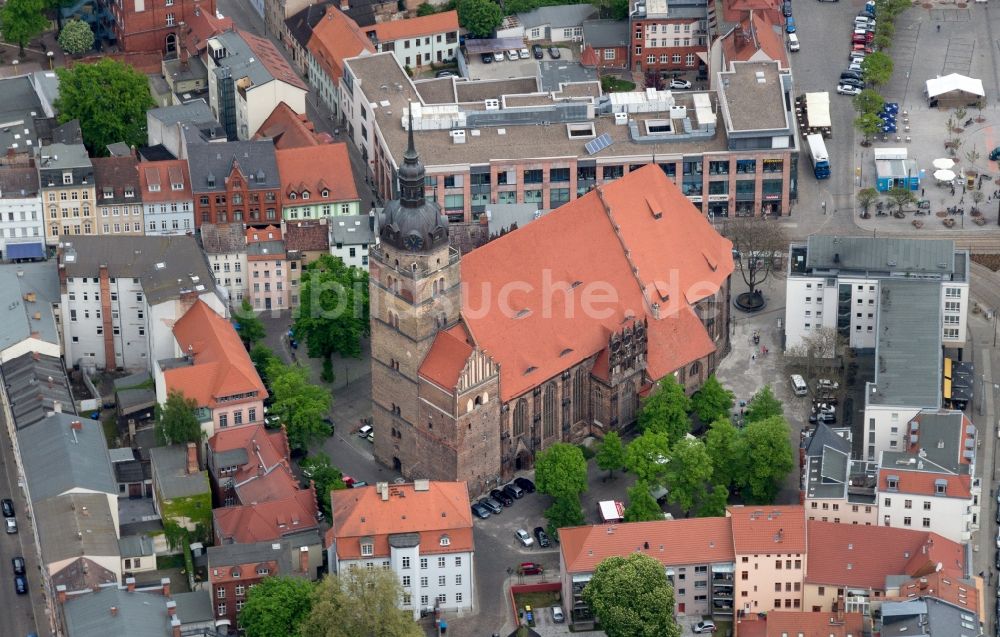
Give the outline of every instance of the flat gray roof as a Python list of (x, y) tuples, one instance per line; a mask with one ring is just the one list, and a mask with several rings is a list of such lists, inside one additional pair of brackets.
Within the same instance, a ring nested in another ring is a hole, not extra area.
[[(962, 446), (967, 438), (965, 430), (965, 418), (961, 411), (922, 411), (913, 419), (918, 423), (917, 430), (912, 432), (917, 438), (917, 445), (923, 454), (900, 451), (884, 451), (882, 458), (882, 466), (886, 468), (897, 466), (897, 462), (911, 458), (922, 461), (927, 471), (938, 472), (942, 471), (958, 475), (967, 475), (972, 465), (962, 461), (966, 449), (974, 452), (974, 448)], [(907, 436), (912, 434), (907, 430)]]
[[(749, 62), (735, 65), (735, 70), (719, 72), (720, 90), (726, 114), (734, 131), (782, 130), (791, 128), (784, 98), (784, 90), (777, 62)], [(758, 81), (761, 76), (764, 82)]]
[(72, 144), (54, 143), (42, 147), (39, 154), (40, 160), (38, 165), (40, 170), (63, 170), (73, 168), (93, 168), (86, 147), (82, 144)]
[[(76, 489), (80, 489), (117, 496), (118, 488), (112, 469), (106, 439), (100, 422), (65, 414), (53, 414), (34, 426), (19, 429), (17, 433), (22, 461), (32, 502), (37, 502)], [(72, 429), (73, 421), (80, 422), (80, 429)]]
[(938, 408), (941, 404), (942, 352), (942, 312), (940, 302), (940, 285), (939, 281), (887, 279), (880, 286), (877, 324), (875, 381), (867, 384), (866, 399), (868, 404), (925, 408)]
[[(71, 597), (63, 607), (69, 634), (75, 637), (163, 637), (171, 632), (170, 623), (166, 605), (168, 599), (154, 592), (132, 592), (116, 587), (104, 587), (100, 591)], [(178, 602), (177, 617), (186, 622), (190, 620), (182, 615)], [(117, 613), (113, 618), (108, 611), (111, 607), (118, 608)], [(203, 591), (197, 594), (208, 599), (211, 604), (209, 595)]]
[(0, 352), (29, 338), (33, 332), (37, 332), (39, 340), (58, 345), (60, 341), (53, 308), (60, 303), (60, 290), (57, 267), (55, 261), (0, 265), (0, 325), (4, 326), (0, 333)]
[(857, 237), (845, 237), (829, 235), (810, 235), (808, 241), (806, 267), (815, 270), (837, 270), (841, 272), (891, 272), (930, 273), (944, 275), (954, 272), (956, 261), (954, 241), (949, 239), (924, 239)]
[(187, 447), (180, 445), (171, 445), (153, 448), (149, 450), (153, 479), (163, 498), (168, 500), (180, 497), (187, 497), (207, 493), (210, 488), (206, 471), (201, 471), (191, 474), (187, 474)]
[(329, 218), (330, 238), (332, 244), (356, 245), (360, 244), (375, 245), (375, 232), (372, 226), (372, 218), (367, 215), (350, 215), (348, 216), (337, 216)]
[(184, 104), (161, 107), (148, 110), (147, 116), (157, 120), (167, 126), (172, 126), (178, 123), (188, 123), (213, 121), (215, 117), (209, 105), (203, 100), (195, 100)]
[(0, 92), (4, 96), (0, 103), (0, 120), (5, 124), (0, 131), (0, 150), (13, 149), (17, 152), (33, 152), (39, 142), (34, 122), (35, 118), (45, 118), (46, 114), (29, 76), (24, 76), (0, 79)]
[(120, 559), (117, 531), (107, 496), (103, 494), (73, 493), (34, 502), (32, 506), (44, 560), (48, 563), (83, 557), (91, 558), (113, 556)]
[(128, 536), (124, 536), (119, 539), (119, 549), (121, 557), (125, 558), (129, 558), (149, 556), (155, 553), (154, 547), (150, 537), (143, 535), (132, 535)]
[(578, 27), (582, 25), (583, 21), (597, 14), (597, 9), (591, 4), (568, 4), (566, 5), (544, 6), (517, 15), (519, 22), (526, 30), (537, 27), (546, 26), (559, 28), (564, 27)]

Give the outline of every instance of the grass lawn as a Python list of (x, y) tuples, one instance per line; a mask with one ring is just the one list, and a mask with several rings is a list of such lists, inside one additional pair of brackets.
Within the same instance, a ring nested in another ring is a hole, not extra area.
[(165, 555), (157, 556), (156, 561), (157, 565), (157, 569), (167, 569), (174, 568), (183, 569), (185, 568), (184, 557), (181, 553), (177, 555)]
[(636, 87), (635, 83), (612, 76), (603, 76), (601, 79), (602, 90), (606, 92), (622, 92), (633, 91)]
[(113, 414), (102, 421), (102, 425), (104, 432), (107, 444), (109, 448), (113, 448), (118, 437), (118, 431), (116, 419)]
[(525, 605), (530, 605), (534, 609), (541, 609), (559, 604), (559, 593), (554, 591), (542, 591), (540, 592), (524, 593), (515, 595), (515, 600), (519, 611), (524, 609)]

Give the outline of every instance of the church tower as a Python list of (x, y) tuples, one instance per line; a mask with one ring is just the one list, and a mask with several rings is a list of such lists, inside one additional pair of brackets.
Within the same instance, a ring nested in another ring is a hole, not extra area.
[(413, 452), (418, 416), (418, 371), (438, 331), (456, 324), (461, 309), (459, 252), (449, 244), (448, 221), (437, 203), (425, 198), (425, 169), (415, 149), (412, 110), (408, 115), (408, 144), (398, 173), (399, 199), (387, 202), (379, 220), (380, 244), (370, 253), (369, 278), (372, 363), (373, 424), (375, 431), (375, 455), (378, 460), (412, 478), (426, 477), (432, 473)]

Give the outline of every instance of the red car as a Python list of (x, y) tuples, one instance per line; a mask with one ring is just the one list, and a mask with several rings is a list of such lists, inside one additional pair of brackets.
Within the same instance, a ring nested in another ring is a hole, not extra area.
[(543, 573), (543, 567), (539, 564), (531, 562), (527, 562), (519, 564), (517, 571), (519, 575), (539, 575)]

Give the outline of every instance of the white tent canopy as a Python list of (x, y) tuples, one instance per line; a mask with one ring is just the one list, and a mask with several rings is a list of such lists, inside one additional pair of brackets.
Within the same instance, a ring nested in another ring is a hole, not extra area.
[(927, 80), (926, 85), (926, 93), (929, 98), (934, 98), (947, 93), (958, 90), (970, 94), (984, 97), (985, 93), (982, 81), (980, 79), (972, 78), (958, 74), (953, 73), (948, 75)]
[(811, 128), (827, 128), (831, 127), (831, 121), (829, 103), (829, 92), (814, 92), (805, 94), (806, 102), (806, 111), (808, 119), (808, 126)]

